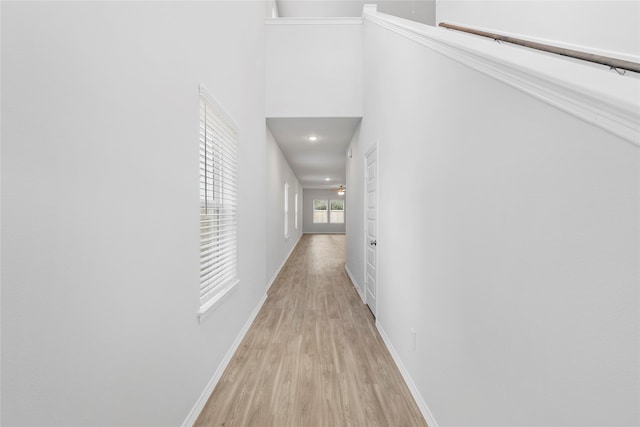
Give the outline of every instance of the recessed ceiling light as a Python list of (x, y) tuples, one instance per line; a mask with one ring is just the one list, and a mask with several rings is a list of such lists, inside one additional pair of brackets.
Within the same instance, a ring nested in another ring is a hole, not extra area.
[(330, 178), (328, 177), (324, 179), (326, 180), (324, 181), (330, 181)]
[(317, 140), (317, 136), (310, 136), (309, 139), (311, 141), (315, 141)]

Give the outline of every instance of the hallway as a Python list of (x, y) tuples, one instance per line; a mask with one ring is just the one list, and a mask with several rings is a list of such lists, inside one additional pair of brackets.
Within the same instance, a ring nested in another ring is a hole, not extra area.
[(418, 408), (375, 327), (373, 319), (344, 272), (345, 235), (308, 235), (303, 236), (268, 293), (268, 297), (195, 424), (199, 426), (314, 426), (426, 426)]

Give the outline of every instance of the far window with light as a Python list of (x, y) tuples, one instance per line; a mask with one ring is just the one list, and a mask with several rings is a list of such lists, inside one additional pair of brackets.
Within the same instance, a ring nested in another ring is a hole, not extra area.
[(328, 204), (327, 200), (313, 200), (313, 223), (328, 223)]
[(329, 223), (344, 223), (344, 200), (330, 200), (330, 218)]
[(313, 223), (330, 223), (341, 224), (345, 222), (344, 209), (344, 200), (339, 199), (337, 200), (313, 200)]

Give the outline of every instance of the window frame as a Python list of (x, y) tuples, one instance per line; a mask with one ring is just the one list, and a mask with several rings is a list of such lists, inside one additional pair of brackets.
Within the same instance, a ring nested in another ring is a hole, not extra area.
[[(312, 223), (315, 224), (328, 224), (329, 222), (329, 210), (328, 199), (314, 199), (312, 202)], [(316, 217), (315, 213), (318, 212), (324, 212), (325, 214), (325, 221), (316, 221)], [(325, 202), (325, 209), (321, 210), (320, 209), (316, 209), (316, 202)]]
[(287, 239), (289, 238), (289, 186), (288, 182), (285, 181), (284, 186), (284, 238)]
[(298, 197), (298, 191), (295, 192), (294, 201), (294, 227), (297, 232), (298, 228), (298, 218), (299, 214), (298, 205), (299, 202)]
[[(331, 199), (333, 200), (329, 200), (328, 207), (329, 212), (328, 216), (328, 220), (330, 224), (344, 224), (345, 222), (345, 204), (344, 199)], [(338, 212), (342, 212), (342, 220), (341, 222), (337, 222), (331, 221), (331, 215), (333, 211)], [(341, 202), (342, 204), (342, 209), (332, 209), (332, 206), (333, 202)]]
[(238, 128), (233, 120), (220, 106), (203, 85), (199, 86), (200, 117), (199, 148), (200, 156), (200, 294), (198, 317), (201, 322), (239, 283), (237, 263), (237, 237), (238, 233), (237, 214), (237, 158)]

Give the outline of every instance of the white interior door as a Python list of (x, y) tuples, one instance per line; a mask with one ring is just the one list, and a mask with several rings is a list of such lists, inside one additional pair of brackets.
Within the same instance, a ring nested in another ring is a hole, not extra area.
[(365, 257), (365, 297), (366, 303), (375, 317), (377, 309), (377, 276), (376, 271), (377, 239), (376, 241), (377, 229), (377, 148), (375, 145), (366, 155), (365, 188)]

